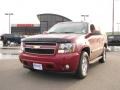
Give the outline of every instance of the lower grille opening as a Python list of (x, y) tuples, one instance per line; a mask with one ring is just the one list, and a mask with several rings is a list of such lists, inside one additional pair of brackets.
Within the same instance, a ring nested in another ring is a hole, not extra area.
[(25, 52), (37, 54), (54, 54), (54, 49), (37, 49), (25, 48)]
[(45, 66), (47, 67), (45, 68), (49, 69), (53, 69), (55, 67), (51, 64), (49, 64)]

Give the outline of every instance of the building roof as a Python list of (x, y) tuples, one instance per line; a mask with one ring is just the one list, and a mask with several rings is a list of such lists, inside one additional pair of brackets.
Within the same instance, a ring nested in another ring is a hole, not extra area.
[(72, 20), (68, 18), (61, 15), (48, 13), (44, 13), (46, 14), (38, 14), (37, 16), (40, 22), (40, 16), (44, 16), (47, 15), (52, 16), (56, 16), (61, 17), (68, 20), (68, 21), (72, 21)]

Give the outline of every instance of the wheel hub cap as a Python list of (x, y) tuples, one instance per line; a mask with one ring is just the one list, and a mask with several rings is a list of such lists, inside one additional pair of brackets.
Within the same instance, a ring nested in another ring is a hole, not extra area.
[(82, 61), (82, 73), (85, 77), (87, 74), (87, 70), (88, 66), (87, 59), (85, 56)]

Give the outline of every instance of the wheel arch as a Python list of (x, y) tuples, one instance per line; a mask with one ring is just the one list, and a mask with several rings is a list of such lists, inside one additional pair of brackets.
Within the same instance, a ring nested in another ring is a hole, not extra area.
[(89, 47), (85, 47), (80, 51), (82, 52), (83, 51), (87, 52), (90, 57), (90, 48)]

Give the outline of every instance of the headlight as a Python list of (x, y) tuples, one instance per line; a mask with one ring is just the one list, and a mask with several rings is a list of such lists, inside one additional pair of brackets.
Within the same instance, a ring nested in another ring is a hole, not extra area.
[(20, 53), (24, 51), (24, 44), (25, 43), (21, 42), (20, 51)]
[(69, 53), (74, 52), (74, 44), (72, 43), (61, 43), (59, 46), (58, 53)]

